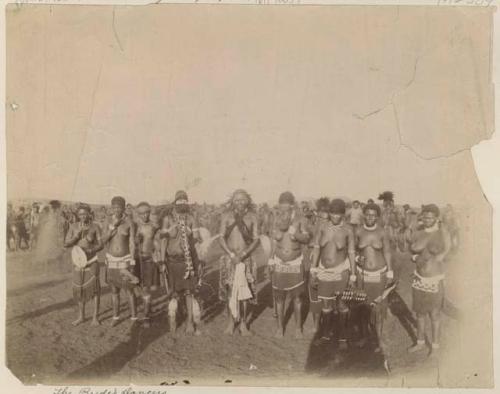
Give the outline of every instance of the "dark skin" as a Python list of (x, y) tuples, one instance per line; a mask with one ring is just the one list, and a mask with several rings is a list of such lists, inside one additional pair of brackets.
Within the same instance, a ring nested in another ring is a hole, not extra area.
[[(259, 244), (258, 223), (258, 218), (255, 213), (248, 211), (249, 200), (245, 193), (236, 193), (232, 199), (233, 212), (228, 212), (222, 217), (221, 221), (220, 234), (225, 235), (226, 229), (235, 222), (234, 211), (243, 216), (243, 220), (248, 228), (252, 231), (252, 242), (247, 245), (237, 227), (233, 229), (227, 240), (223, 236), (218, 239), (222, 248), (231, 258), (232, 264), (236, 265), (247, 259)], [(246, 324), (248, 309), (248, 301), (241, 301), (243, 305), (243, 316), (241, 317), (240, 331), (242, 335), (246, 336), (251, 335)], [(225, 333), (232, 335), (236, 326), (237, 322), (228, 310), (229, 320)]]
[[(184, 251), (182, 247), (182, 241), (176, 218), (177, 214), (185, 218), (186, 230), (188, 238), (194, 238), (194, 242), (201, 242), (201, 238), (198, 229), (197, 223), (193, 215), (188, 212), (186, 207), (182, 208), (175, 207), (174, 210), (173, 215), (168, 215), (164, 218), (161, 230), (159, 232), (159, 237), (163, 242), (160, 241), (161, 255), (165, 257), (161, 260), (168, 261), (168, 256), (184, 256)], [(193, 320), (193, 294), (186, 294), (185, 296), (187, 315), (186, 334), (199, 334)], [(198, 270), (199, 282), (202, 278), (202, 267), (199, 263)], [(165, 265), (160, 266), (163, 272), (166, 268)]]
[[(444, 260), (451, 249), (451, 237), (445, 227), (438, 224), (438, 217), (432, 212), (424, 212), (421, 217), (424, 228), (415, 232), (411, 238), (410, 243), (411, 253), (415, 253), (412, 259), (416, 264), (416, 270), (419, 275), (423, 277), (430, 277), (444, 273)], [(439, 343), (441, 309), (435, 309), (430, 312), (430, 316), (432, 331), (433, 344)], [(425, 337), (425, 314), (417, 314), (417, 339), (423, 341)], [(434, 250), (433, 244), (438, 240), (441, 245), (440, 250)], [(418, 350), (423, 346), (418, 344), (409, 349), (413, 351)]]
[[(137, 215), (138, 219), (136, 235), (137, 253), (139, 257), (140, 261), (152, 258), (154, 250), (154, 237), (159, 228), (150, 220), (151, 208), (146, 205), (141, 205), (137, 210)], [(142, 290), (142, 296), (144, 304), (144, 316), (145, 314), (144, 325), (149, 328), (149, 317), (151, 305), (151, 291), (155, 289), (143, 285)]]
[[(320, 260), (324, 268), (333, 268), (343, 263), (348, 256), (351, 269), (351, 273), (355, 273), (355, 242), (352, 227), (343, 223), (344, 215), (343, 213), (330, 212), (330, 221), (326, 221), (319, 225), (318, 231), (315, 235), (313, 242), (315, 246), (312, 255), (312, 267), (318, 267)], [(342, 331), (345, 326), (345, 322), (347, 318), (346, 306), (341, 299), (337, 299), (334, 306), (337, 311), (341, 311), (339, 318), (339, 326)], [(331, 313), (326, 313), (325, 318), (327, 329), (331, 318)], [(348, 283), (353, 286), (356, 278), (351, 275)], [(325, 310), (329, 309), (326, 299), (323, 307)], [(316, 277), (311, 273), (311, 280), (315, 281)], [(341, 346), (345, 346), (344, 341)]]
[[(285, 263), (296, 259), (302, 255), (302, 245), (307, 244), (310, 239), (310, 235), (308, 231), (308, 221), (303, 217), (295, 217), (293, 205), (286, 203), (280, 204), (275, 218), (272, 225), (271, 233), (273, 241), (273, 253)], [(282, 338), (284, 334), (284, 321), (285, 297), (275, 297), (275, 301), (277, 316), (277, 329), (274, 337)], [(298, 339), (303, 337), (302, 330), (301, 314), (302, 306), (302, 300), (300, 295), (296, 295), (293, 300), (296, 329), (295, 337)]]
[[(366, 209), (364, 213), (364, 223), (368, 230), (363, 227), (358, 228), (356, 232), (356, 245), (359, 256), (358, 264), (368, 271), (376, 271), (386, 266), (392, 277), (391, 252), (391, 248), (389, 239), (386, 232), (382, 227), (377, 224), (379, 220), (379, 216), (377, 211), (373, 209)], [(378, 304), (370, 309), (371, 319), (369, 320), (375, 321), (375, 328), (379, 345), (376, 350), (383, 346), (382, 336), (384, 319), (383, 321), (385, 304)], [(364, 345), (366, 338), (366, 333), (369, 323), (365, 320), (362, 327), (365, 335), (360, 345)]]
[[(103, 248), (103, 243), (101, 237), (101, 230), (96, 224), (92, 223), (90, 213), (85, 209), (79, 209), (77, 215), (78, 213), (79, 222), (72, 224), (69, 229), (65, 239), (64, 246), (67, 248), (77, 245), (83, 249), (89, 261)], [(91, 326), (98, 326), (100, 323), (97, 317), (99, 312), (100, 300), (100, 295), (98, 292), (94, 297), (94, 308)], [(85, 317), (85, 301), (79, 301), (78, 306), (78, 319), (71, 323), (76, 326), (84, 321)], [(90, 264), (98, 264), (96, 261)]]
[[(103, 239), (103, 243), (108, 245), (107, 252), (113, 256), (118, 257), (122, 257), (128, 255), (135, 256), (135, 227), (129, 218), (124, 214), (125, 210), (122, 205), (116, 203), (111, 205), (113, 214), (110, 221), (109, 225), (105, 227), (105, 234)], [(116, 325), (119, 319), (120, 292), (119, 288), (111, 284), (110, 286), (112, 294), (113, 316), (112, 325)], [(128, 296), (132, 319), (136, 319), (136, 305), (135, 296), (131, 289), (127, 289), (126, 292)], [(122, 270), (125, 276), (128, 272), (127, 270)]]

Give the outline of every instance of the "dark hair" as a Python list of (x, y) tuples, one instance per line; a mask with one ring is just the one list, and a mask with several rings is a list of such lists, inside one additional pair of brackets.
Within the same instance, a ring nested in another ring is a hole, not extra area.
[(346, 209), (346, 205), (343, 199), (335, 199), (330, 202), (330, 204), (329, 209), (330, 213), (343, 214), (345, 214)]
[(123, 208), (125, 208), (125, 199), (123, 197), (119, 196), (114, 196), (111, 201), (111, 205), (118, 205), (122, 207)]
[(139, 208), (143, 206), (147, 207), (151, 209), (151, 207), (149, 203), (144, 201), (140, 202), (137, 206), (137, 208)]
[(188, 196), (186, 192), (182, 190), (180, 190), (175, 193), (174, 202), (180, 199), (188, 200)]
[(328, 197), (320, 197), (316, 202), (316, 209), (319, 211), (328, 211), (330, 202)]
[(279, 201), (277, 201), (281, 204), (286, 203), (292, 205), (296, 204), (295, 203), (295, 198), (293, 194), (291, 192), (287, 191), (282, 193), (281, 194), (279, 197)]
[(379, 216), (380, 218), (381, 212), (380, 208), (377, 204), (371, 203), (367, 203), (363, 208), (363, 214), (367, 214), (365, 213), (369, 210), (373, 210), (376, 211), (378, 217)]
[(77, 208), (77, 211), (82, 210), (82, 209), (88, 211), (86, 212), (91, 213), (91, 208), (88, 204), (82, 203), (80, 203)]
[(56, 200), (51, 200), (49, 203), (49, 204), (53, 209), (57, 209), (61, 207), (61, 205), (60, 201)]
[(440, 215), (440, 211), (437, 205), (433, 204), (429, 204), (427, 205), (423, 205), (422, 208), (421, 213), (423, 214), (427, 212), (433, 213), (436, 217), (439, 217)]

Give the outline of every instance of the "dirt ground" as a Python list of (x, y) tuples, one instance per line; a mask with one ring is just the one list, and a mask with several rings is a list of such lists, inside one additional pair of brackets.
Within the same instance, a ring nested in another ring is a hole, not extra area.
[[(309, 333), (304, 340), (295, 340), (293, 316), (289, 319), (284, 340), (272, 338), (276, 323), (272, 311), (270, 283), (261, 274), (259, 304), (253, 311), (250, 326), (254, 336), (242, 338), (237, 332), (233, 337), (222, 335), (225, 324), (225, 310), (217, 299), (217, 264), (212, 260), (208, 265), (208, 273), (200, 293), (204, 299), (203, 312), (202, 336), (195, 337), (183, 335), (184, 323), (175, 337), (169, 332), (166, 311), (166, 299), (160, 290), (156, 295), (152, 327), (147, 329), (129, 320), (129, 313), (124, 295), (122, 298), (122, 320), (118, 326), (111, 328), (111, 298), (108, 289), (103, 282), (100, 317), (101, 325), (95, 328), (90, 326), (91, 302), (87, 308), (87, 321), (75, 328), (70, 324), (77, 316), (71, 288), (71, 265), (67, 259), (45, 264), (35, 263), (30, 252), (21, 252), (7, 254), (7, 365), (24, 384), (65, 384), (114, 383), (200, 385), (346, 386), (423, 387), (448, 385), (441, 380), (446, 368), (453, 368), (452, 363), (448, 363), (452, 340), (458, 333), (458, 312), (449, 299), (445, 305), (441, 355), (428, 358), (426, 354), (407, 354), (407, 348), (413, 343), (415, 323), (411, 310), (410, 273), (414, 270), (408, 255), (395, 254), (395, 273), (399, 280), (398, 289), (391, 294), (389, 301), (390, 310), (385, 327), (385, 335), (388, 346), (386, 356), (391, 371), (384, 369), (384, 357), (374, 353), (373, 348), (359, 349), (352, 344), (347, 351), (340, 352), (333, 343), (316, 343)], [(306, 318), (304, 327), (306, 334), (313, 327), (310, 313)], [(139, 313), (142, 307), (139, 300)]]

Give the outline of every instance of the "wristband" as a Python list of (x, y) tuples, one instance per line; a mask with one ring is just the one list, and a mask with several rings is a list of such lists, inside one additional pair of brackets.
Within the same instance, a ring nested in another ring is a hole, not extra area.
[(392, 279), (394, 278), (394, 274), (392, 270), (388, 270), (386, 274), (386, 276), (388, 279)]

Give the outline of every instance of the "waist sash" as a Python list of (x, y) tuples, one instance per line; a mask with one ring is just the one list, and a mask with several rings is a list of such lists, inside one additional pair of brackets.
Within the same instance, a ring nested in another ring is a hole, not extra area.
[(317, 268), (311, 268), (311, 274), (316, 272), (320, 281), (324, 281), (329, 282), (334, 281), (338, 281), (342, 280), (342, 275), (345, 271), (350, 270), (350, 265), (349, 260), (347, 257), (344, 262), (334, 267), (326, 268), (320, 263)]
[(382, 275), (386, 273), (388, 269), (387, 266), (384, 267), (380, 269), (373, 271), (368, 271), (359, 266), (356, 266), (357, 272), (362, 275), (363, 275), (363, 279), (365, 283), (379, 283), (381, 280)]
[(120, 257), (113, 256), (108, 253), (106, 253), (106, 264), (108, 268), (113, 269), (125, 269), (132, 265), (134, 265), (130, 254)]
[(440, 282), (445, 278), (444, 274), (441, 274), (430, 277), (423, 277), (415, 271), (412, 283), (412, 287), (418, 290), (431, 293), (435, 293), (439, 292), (440, 286)]
[(295, 260), (285, 262), (280, 258), (276, 256), (268, 261), (268, 265), (273, 267), (275, 272), (286, 273), (301, 273), (302, 261), (302, 256), (298, 256)]

